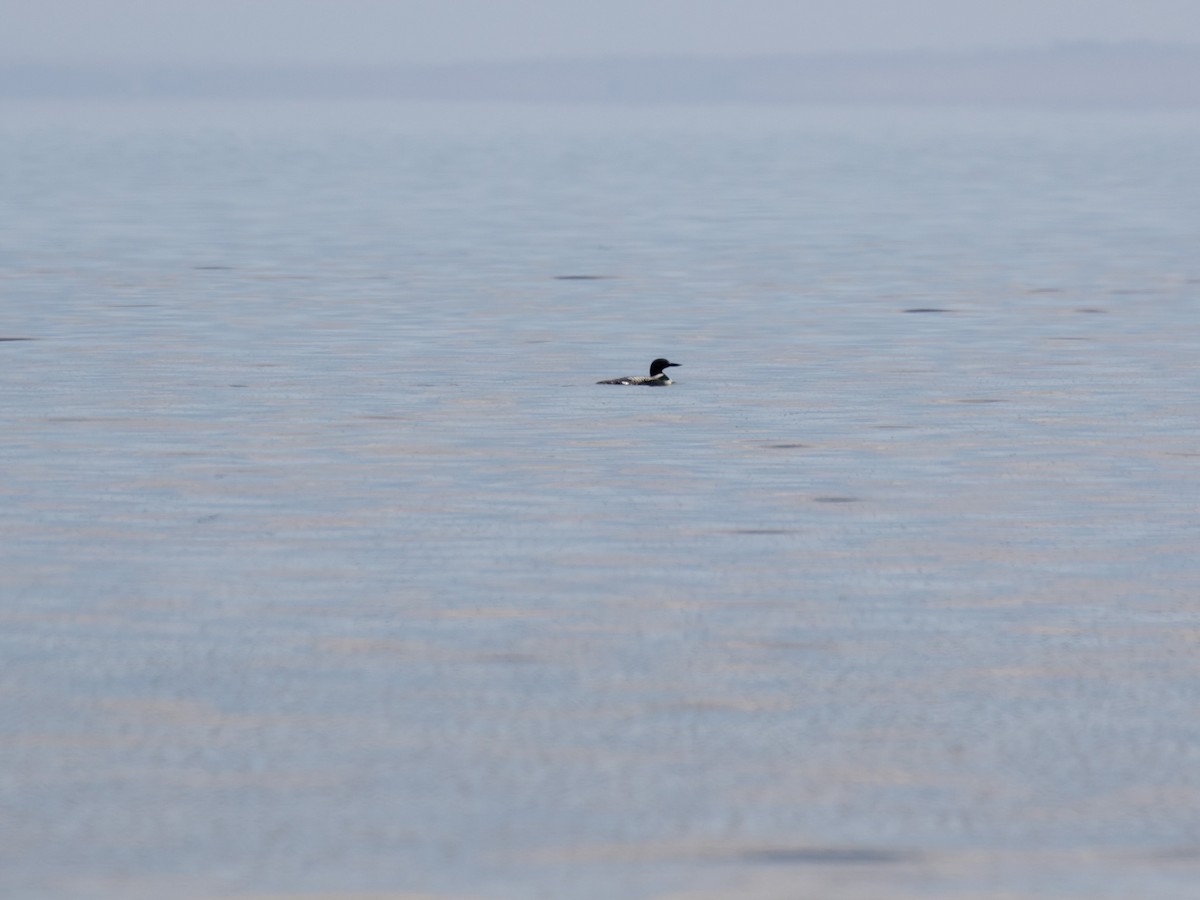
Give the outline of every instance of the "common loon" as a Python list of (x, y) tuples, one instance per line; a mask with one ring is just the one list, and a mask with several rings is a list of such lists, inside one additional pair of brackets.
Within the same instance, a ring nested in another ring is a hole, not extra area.
[(668, 367), (677, 367), (681, 364), (673, 363), (664, 358), (657, 358), (650, 364), (650, 376), (630, 376), (597, 382), (597, 384), (632, 385), (661, 386), (669, 385), (673, 383), (664, 370)]

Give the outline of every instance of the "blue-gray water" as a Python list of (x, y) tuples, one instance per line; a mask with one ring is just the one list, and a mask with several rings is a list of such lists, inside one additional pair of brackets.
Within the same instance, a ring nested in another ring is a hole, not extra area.
[[(589, 109), (394, 106), (8, 105), (0, 123), (0, 339), (0, 371), (0, 620), (0, 890), (6, 898), (468, 897), (501, 900), (868, 900), (1182, 897), (1200, 895), (1200, 115), (805, 109)], [(641, 373), (656, 355), (681, 362), (668, 389), (597, 387), (597, 379)]]

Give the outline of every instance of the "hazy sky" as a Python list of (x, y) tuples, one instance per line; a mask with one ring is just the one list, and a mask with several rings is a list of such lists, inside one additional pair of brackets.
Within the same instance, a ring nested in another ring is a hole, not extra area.
[(1200, 44), (1200, 0), (0, 0), (0, 62), (288, 62), (387, 63), (594, 57), (658, 54), (748, 55), (753, 54), (1045, 46), (1054, 42), (1147, 40)]

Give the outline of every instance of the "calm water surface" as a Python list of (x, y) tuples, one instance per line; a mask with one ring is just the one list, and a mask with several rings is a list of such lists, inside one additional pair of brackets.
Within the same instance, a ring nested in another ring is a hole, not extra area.
[[(566, 900), (1171, 898), (1200, 894), (1200, 255), (1200, 116), (790, 109), (590, 109), (388, 106), (7, 106), (0, 120), (0, 560), (0, 827), (0, 888), (7, 898), (449, 897)], [(596, 387), (597, 379), (641, 373), (655, 355), (682, 363), (669, 390)]]

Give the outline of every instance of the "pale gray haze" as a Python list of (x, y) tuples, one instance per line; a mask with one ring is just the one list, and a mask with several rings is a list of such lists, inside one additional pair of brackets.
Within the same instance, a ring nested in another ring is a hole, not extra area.
[(1000, 3), (963, 0), (651, 0), (398, 0), (0, 0), (0, 64), (85, 64), (102, 62), (192, 64), (389, 64), (670, 55), (737, 56), (927, 50), (956, 51), (1050, 46), (1057, 43), (1142, 41), (1200, 44), (1200, 3), (1190, 0), (1010, 0)]

